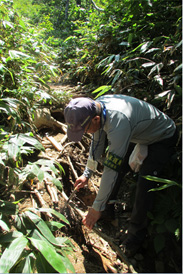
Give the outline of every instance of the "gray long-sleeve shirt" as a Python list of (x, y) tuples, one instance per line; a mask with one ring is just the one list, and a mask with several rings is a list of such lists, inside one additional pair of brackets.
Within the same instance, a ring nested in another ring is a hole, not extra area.
[[(100, 161), (100, 158), (104, 151), (105, 138), (107, 137), (109, 147), (108, 156), (104, 162), (104, 169), (100, 184), (99, 192), (93, 204), (93, 208), (98, 211), (104, 211), (106, 203), (112, 191), (116, 181), (118, 173), (117, 168), (121, 163), (127, 151), (130, 142), (148, 145), (173, 136), (176, 127), (174, 122), (165, 114), (150, 104), (141, 100), (129, 96), (121, 95), (106, 95), (98, 98), (96, 101), (101, 103), (102, 109), (105, 104), (106, 114), (102, 114), (101, 129), (94, 133), (91, 145), (90, 147), (89, 158), (93, 158), (97, 161)], [(86, 177), (90, 178), (93, 172), (86, 166), (84, 173)]]

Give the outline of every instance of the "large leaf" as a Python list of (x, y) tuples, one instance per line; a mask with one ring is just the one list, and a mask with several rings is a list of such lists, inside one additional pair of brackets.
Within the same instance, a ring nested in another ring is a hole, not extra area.
[(33, 59), (32, 57), (20, 51), (13, 50), (9, 50), (9, 54), (11, 58), (11, 59), (15, 59), (19, 58), (24, 59), (30, 59), (28, 58)]
[[(18, 143), (8, 143), (8, 156), (9, 160), (15, 161), (14, 162), (18, 160), (18, 157), (20, 154), (21, 147), (16, 144)], [(5, 147), (6, 146), (2, 147), (5, 148)]]
[(95, 99), (99, 97), (100, 96), (101, 96), (110, 90), (112, 86), (110, 84), (109, 86), (105, 85), (103, 86), (101, 86), (93, 91), (92, 93), (99, 93), (95, 98)]
[(55, 166), (55, 165), (61, 170), (63, 171), (61, 172), (64, 172), (63, 167), (57, 162), (53, 160), (52, 161), (43, 159), (39, 159), (39, 160), (34, 163), (41, 166), (43, 166), (48, 167), (48, 171), (51, 170), (55, 173), (58, 174), (58, 170)]
[(45, 258), (40, 252), (38, 252), (34, 255), (36, 255), (36, 268), (38, 273), (55, 273), (57, 272), (49, 263)]
[(33, 252), (32, 252), (28, 254), (26, 253), (24, 258), (18, 263), (18, 265), (14, 266), (16, 267), (11, 270), (15, 273), (35, 273), (35, 262), (36, 258)]
[(18, 231), (14, 230), (15, 231), (9, 232), (5, 234), (0, 235), (0, 244), (3, 245), (5, 243), (10, 243), (15, 239), (23, 236), (23, 233), (22, 233)]
[(67, 224), (69, 224), (69, 221), (65, 218), (66, 217), (57, 211), (51, 208), (40, 208), (39, 211), (42, 212), (48, 212), (52, 214)]
[(60, 273), (67, 273), (66, 268), (63, 263), (63, 259), (62, 256), (57, 253), (53, 246), (49, 245), (44, 241), (40, 240), (37, 240), (33, 238), (29, 238), (33, 246), (38, 250), (39, 250), (44, 257), (47, 261), (54, 269)]
[(21, 255), (23, 251), (27, 244), (28, 240), (23, 236), (23, 237), (16, 238), (9, 246), (10, 247), (6, 248), (2, 255), (0, 259), (0, 273), (5, 273), (9, 272), (9, 271), (14, 265), (17, 261)]
[(31, 136), (30, 137), (30, 133), (25, 133), (27, 134), (19, 134), (20, 141), (21, 140), (25, 142), (23, 143), (28, 143), (33, 146), (37, 149), (40, 150), (44, 150), (44, 148), (40, 142), (35, 138)]
[(151, 189), (150, 191), (160, 190), (163, 189), (173, 186), (177, 186), (181, 188), (182, 188), (182, 185), (177, 183), (177, 182), (170, 180), (157, 177), (148, 175), (146, 176), (142, 176), (148, 180), (153, 181), (160, 183), (163, 183), (164, 185), (157, 188)]
[(1, 229), (5, 231), (9, 231), (9, 228), (5, 221), (1, 220), (0, 221), (0, 225)]
[(53, 235), (52, 233), (45, 222), (44, 221), (44, 220), (40, 218), (40, 217), (33, 213), (29, 211), (25, 211), (25, 215), (30, 219), (30, 221), (34, 223), (34, 224), (45, 238), (51, 243), (58, 246), (59, 245), (56, 239)]

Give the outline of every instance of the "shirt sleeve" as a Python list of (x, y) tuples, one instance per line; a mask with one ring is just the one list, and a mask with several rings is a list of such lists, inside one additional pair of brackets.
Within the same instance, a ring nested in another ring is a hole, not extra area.
[[(102, 129), (98, 131), (93, 135), (92, 141), (90, 147), (89, 153), (89, 157), (87, 158), (90, 158), (96, 161), (99, 161), (102, 154), (103, 154), (105, 143), (106, 134), (104, 130)], [(93, 172), (93, 171), (86, 166), (83, 174), (85, 177), (90, 178), (92, 176)]]
[[(107, 134), (109, 146), (109, 156), (110, 154), (114, 155), (114, 159), (116, 158), (115, 157), (122, 160), (124, 157), (126, 153), (129, 144), (131, 133), (131, 129), (130, 124), (128, 120), (125, 116), (121, 115), (120, 117), (118, 116), (113, 118), (112, 122), (106, 130), (108, 130), (108, 134)], [(113, 169), (108, 166), (105, 166), (101, 180), (99, 191), (94, 202), (92, 207), (97, 211), (101, 211), (105, 210), (107, 200), (108, 200), (116, 182), (118, 175), (118, 171), (117, 171)]]

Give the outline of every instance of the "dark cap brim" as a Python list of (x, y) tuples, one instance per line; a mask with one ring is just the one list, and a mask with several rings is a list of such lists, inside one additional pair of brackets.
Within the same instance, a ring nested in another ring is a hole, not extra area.
[(84, 133), (85, 129), (82, 129), (78, 131), (72, 131), (72, 130), (68, 128), (67, 131), (67, 135), (69, 140), (72, 141), (77, 142), (81, 141), (82, 137)]

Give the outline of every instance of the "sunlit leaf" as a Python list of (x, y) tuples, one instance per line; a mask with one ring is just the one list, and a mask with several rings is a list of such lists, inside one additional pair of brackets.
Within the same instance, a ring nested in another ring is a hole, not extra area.
[(160, 48), (152, 48), (148, 50), (148, 52), (147, 50), (145, 54), (151, 53), (154, 52), (161, 50)]
[(67, 224), (69, 224), (69, 221), (65, 218), (66, 217), (57, 211), (51, 208), (40, 208), (39, 211), (42, 212), (48, 212), (52, 214)]
[(99, 94), (94, 98), (97, 98), (102, 95), (109, 91), (110, 90), (112, 86), (108, 85), (110, 86), (105, 85), (103, 86), (101, 86), (93, 91), (92, 93), (98, 93), (99, 91)]
[(181, 73), (182, 71), (182, 64), (181, 64), (175, 68), (174, 71), (175, 72)]
[(20, 51), (13, 50), (9, 50), (9, 54), (12, 59), (21, 58), (27, 58), (25, 59), (29, 58), (33, 58), (32, 57)]
[(35, 267), (34, 266), (36, 258), (33, 252), (32, 252), (25, 257), (20, 262), (15, 268), (14, 270), (13, 268), (13, 272), (15, 269), (15, 273), (35, 273), (35, 269), (34, 269)]
[(67, 273), (66, 268), (63, 263), (63, 259), (61, 255), (59, 255), (53, 247), (54, 246), (49, 245), (45, 242), (40, 240), (32, 239), (34, 238), (29, 238), (34, 247), (41, 252), (41, 253), (47, 261), (54, 269), (60, 273)]
[(34, 223), (34, 224), (39, 230), (44, 237), (51, 243), (55, 245), (58, 245), (58, 243), (50, 230), (46, 224), (43, 219), (42, 219), (37, 215), (29, 211), (25, 211), (25, 215), (30, 219), (30, 221)]
[[(19, 237), (12, 241), (12, 242), (5, 250), (2, 255), (0, 259), (0, 273), (5, 273), (9, 272), (9, 271), (14, 265), (17, 261), (21, 255), (23, 251), (27, 244), (28, 240), (24, 237)], [(16, 249), (16, 253), (15, 251)]]
[(61, 223), (54, 221), (49, 221), (51, 222), (46, 222), (46, 223), (50, 229), (51, 231), (55, 231), (62, 228), (63, 227), (65, 226)]
[(150, 46), (153, 42), (151, 41), (149, 41), (145, 43), (141, 46), (140, 51), (142, 53), (146, 51)]
[(168, 95), (171, 91), (172, 90), (166, 90), (168, 91), (164, 91), (160, 93), (155, 96), (155, 99), (161, 98)]
[(44, 150), (44, 148), (40, 142), (35, 138), (31, 136), (30, 137), (30, 133), (25, 133), (27, 134), (19, 134), (19, 138), (23, 141), (28, 143), (33, 146), (37, 149), (40, 150)]
[(3, 20), (5, 21), (2, 21), (2, 23), (4, 27), (4, 28), (11, 27), (9, 28), (14, 28), (13, 24), (11, 22), (7, 21)]
[(163, 86), (163, 80), (160, 75), (156, 75), (155, 77), (154, 75), (154, 79), (162, 88)]
[(128, 42), (122, 42), (118, 45), (125, 46), (129, 47), (130, 45), (130, 43)]
[(0, 220), (0, 225), (1, 229), (5, 231), (9, 231), (9, 227), (8, 227), (7, 223), (2, 220)]
[(158, 75), (160, 71), (163, 67), (164, 66), (163, 63), (158, 63), (160, 64), (156, 64), (151, 70), (148, 75), (149, 77), (152, 73), (157, 72)]
[(36, 264), (36, 269), (38, 272), (39, 273), (54, 273), (56, 272), (54, 268), (51, 265), (40, 252), (36, 252), (36, 259), (35, 266)]
[(145, 68), (147, 67), (151, 67), (151, 66), (155, 65), (155, 62), (148, 62), (141, 65), (141, 66)]

